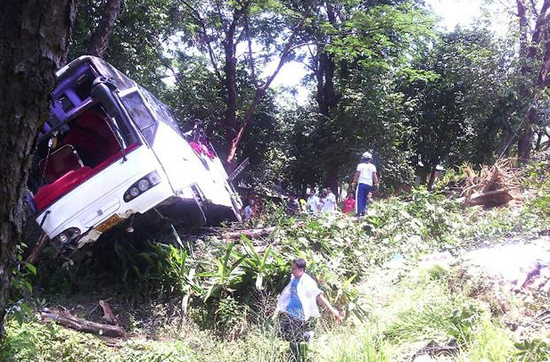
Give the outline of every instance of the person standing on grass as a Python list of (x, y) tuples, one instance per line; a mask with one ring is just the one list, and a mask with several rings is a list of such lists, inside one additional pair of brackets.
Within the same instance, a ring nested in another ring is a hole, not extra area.
[(370, 192), (374, 191), (375, 187), (378, 187), (378, 180), (376, 167), (371, 163), (372, 157), (371, 152), (365, 152), (362, 156), (361, 162), (358, 164), (352, 185), (357, 184), (356, 195), (356, 216), (364, 216), (368, 205), (368, 197)]
[(343, 200), (343, 205), (342, 212), (345, 213), (349, 213), (355, 211), (355, 200), (352, 192), (350, 192), (346, 195), (348, 196)]
[(330, 213), (335, 212), (336, 210), (336, 198), (334, 194), (330, 188), (326, 188), (325, 195), (321, 201), (322, 205), (321, 208), (321, 212)]
[(307, 211), (310, 214), (316, 214), (319, 212), (320, 204), (320, 200), (316, 193), (314, 189), (313, 188), (310, 192), (310, 196), (308, 197), (306, 205)]
[(333, 307), (328, 300), (324, 297), (315, 280), (306, 273), (306, 260), (299, 258), (292, 261), (291, 268), (291, 278), (289, 283), (283, 290), (278, 299), (276, 310), (276, 314), (280, 314), (280, 324), (279, 333), (286, 341), (290, 342), (290, 348), (294, 360), (299, 361), (305, 357), (300, 349), (300, 342), (308, 342), (313, 336), (313, 322), (315, 318), (320, 316), (318, 307), (318, 303), (326, 307), (332, 314), (337, 321), (343, 321), (344, 314)]

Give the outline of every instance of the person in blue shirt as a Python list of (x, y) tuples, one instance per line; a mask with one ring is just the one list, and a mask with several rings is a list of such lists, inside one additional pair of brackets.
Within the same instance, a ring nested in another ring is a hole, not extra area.
[(320, 316), (317, 303), (321, 304), (332, 313), (335, 319), (339, 321), (343, 320), (343, 314), (331, 305), (329, 301), (324, 297), (315, 280), (306, 273), (306, 260), (299, 258), (293, 261), (291, 265), (291, 279), (289, 283), (283, 290), (278, 300), (276, 313), (280, 313), (280, 332), (283, 338), (290, 342), (290, 349), (295, 360), (299, 360), (300, 354), (299, 343), (303, 341), (308, 342), (313, 335), (312, 326), (313, 319)]

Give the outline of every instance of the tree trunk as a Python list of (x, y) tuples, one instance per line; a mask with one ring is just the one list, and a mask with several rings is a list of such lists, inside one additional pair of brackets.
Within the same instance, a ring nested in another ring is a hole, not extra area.
[(530, 159), (532, 146), (534, 137), (534, 133), (533, 128), (529, 119), (529, 115), (528, 115), (526, 128), (519, 137), (518, 142), (518, 155), (520, 163), (525, 163)]
[(430, 191), (433, 189), (433, 185), (434, 185), (437, 168), (437, 163), (433, 165), (432, 166), (430, 169), (430, 176), (427, 187), (427, 190)]
[(0, 77), (2, 81), (0, 88), (0, 165), (0, 252), (0, 333), (2, 333), (5, 314), (8, 301), (12, 271), (15, 265), (15, 247), (21, 241), (24, 216), (23, 198), (37, 131), (41, 123), (47, 119), (49, 114), (48, 99), (54, 83), (54, 72), (66, 62), (68, 43), (75, 7), (74, 0), (4, 0), (0, 14)]
[(237, 23), (240, 18), (240, 13), (236, 12), (234, 18), (227, 31), (225, 39), (223, 43), (225, 58), (225, 63), (223, 68), (225, 75), (225, 82), (226, 98), (225, 102), (226, 106), (224, 123), (225, 123), (226, 132), (224, 146), (224, 152), (226, 156), (230, 153), (233, 139), (237, 132), (237, 120), (236, 116), (237, 112), (237, 92), (236, 69), (237, 63), (235, 41), (235, 34)]
[[(538, 13), (534, 28), (529, 43), (527, 33), (529, 29), (529, 23), (525, 6), (522, 0), (516, 0), (517, 11), (517, 15), (519, 19), (520, 46), (519, 51), (522, 63), (521, 72), (524, 78), (519, 90), (524, 99), (533, 102), (538, 96), (537, 91), (539, 91), (544, 87), (550, 65), (550, 45), (548, 37), (548, 33), (544, 31), (548, 24), (548, 11), (550, 8), (550, 0), (544, 0)], [(530, 159), (533, 140), (533, 120), (535, 113), (534, 105), (531, 105), (526, 115), (524, 130), (519, 136), (518, 141), (518, 155), (520, 162), (526, 162)], [(527, 84), (526, 80), (533, 78), (533, 63), (537, 57), (539, 44), (543, 38), (544, 33), (546, 38), (544, 59), (537, 78), (534, 83), (534, 87)]]
[(107, 0), (102, 17), (100, 22), (93, 32), (91, 37), (90, 44), (88, 48), (88, 54), (102, 58), (108, 46), (109, 40), (113, 31), (115, 22), (120, 12), (122, 0)]

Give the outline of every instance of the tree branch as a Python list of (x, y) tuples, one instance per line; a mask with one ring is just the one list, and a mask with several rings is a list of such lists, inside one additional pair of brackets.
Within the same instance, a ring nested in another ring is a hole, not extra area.
[(529, 47), (527, 52), (527, 56), (532, 59), (536, 56), (539, 45), (544, 31), (548, 24), (548, 16), (547, 12), (550, 7), (550, 0), (544, 0), (534, 28)]
[(252, 52), (252, 42), (250, 34), (249, 26), (248, 15), (244, 15), (244, 29), (246, 32), (247, 39), (248, 45), (248, 50), (251, 73), (252, 79), (256, 89), (259, 87), (258, 82), (256, 77), (255, 66), (254, 58)]
[(91, 35), (90, 42), (88, 49), (89, 54), (99, 57), (103, 57), (114, 29), (114, 25), (121, 9), (122, 0), (107, 0), (102, 17), (100, 22)]
[(217, 78), (220, 82), (223, 81), (223, 78), (220, 71), (219, 72), (218, 62), (216, 58), (215, 54), (211, 45), (210, 37), (208, 35), (205, 22), (201, 15), (199, 11), (197, 10), (186, 1), (184, 0), (179, 1), (188, 8), (191, 12), (191, 16), (200, 24), (202, 31), (203, 36), (207, 47), (210, 60)]
[(251, 119), (257, 105), (263, 95), (278, 74), (285, 63), (289, 55), (295, 38), (298, 32), (302, 27), (306, 20), (309, 16), (315, 5), (316, 1), (314, 1), (298, 23), (294, 28), (287, 42), (281, 55), (276, 69), (268, 78), (263, 86), (259, 88), (257, 88), (252, 102), (248, 109), (244, 120), (236, 136), (232, 141), (230, 150), (226, 161), (230, 164), (234, 161), (235, 156), (238, 145)]

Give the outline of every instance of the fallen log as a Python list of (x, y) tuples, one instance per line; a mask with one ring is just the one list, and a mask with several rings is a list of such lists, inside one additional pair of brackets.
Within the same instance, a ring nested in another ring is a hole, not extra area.
[(266, 236), (272, 233), (275, 229), (275, 227), (265, 227), (267, 228), (251, 229), (245, 229), (232, 232), (223, 233), (222, 236), (224, 240), (236, 240), (240, 239), (243, 235), (250, 239), (254, 239), (262, 236)]
[(63, 312), (56, 313), (44, 311), (39, 311), (40, 321), (51, 321), (81, 332), (97, 334), (101, 336), (122, 338), (126, 337), (126, 333), (119, 325), (115, 326), (93, 322), (76, 317), (65, 311)]
[[(221, 234), (221, 237), (225, 240), (239, 240), (243, 235), (250, 239), (255, 239), (262, 236), (266, 236), (271, 234), (272, 232), (276, 230), (276, 226), (271, 226), (273, 227), (269, 227), (254, 229), (244, 229), (238, 230), (231, 232), (226, 232)], [(298, 221), (291, 227), (298, 228), (302, 227), (305, 223), (302, 221)]]

